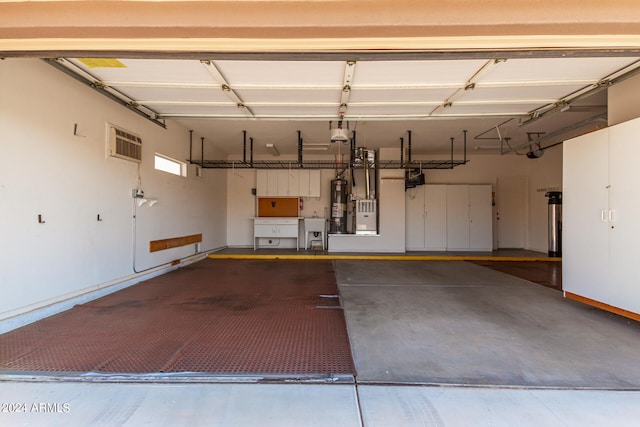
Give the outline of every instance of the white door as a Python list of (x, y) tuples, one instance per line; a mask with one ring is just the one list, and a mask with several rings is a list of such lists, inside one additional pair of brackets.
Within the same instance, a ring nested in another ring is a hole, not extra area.
[(418, 186), (418, 187), (406, 190), (405, 193), (405, 241), (407, 250), (421, 250), (425, 248), (425, 197), (424, 186)]
[(447, 246), (447, 185), (425, 185), (424, 188), (424, 248), (428, 250), (446, 250)]
[(608, 178), (609, 130), (605, 129), (563, 142), (563, 230), (562, 234), (563, 270), (563, 290), (599, 301), (607, 301), (611, 292), (609, 282), (609, 225), (608, 221), (609, 201)]
[(462, 250), (469, 249), (470, 242), (469, 237), (469, 185), (449, 185), (446, 187), (447, 207), (447, 250)]
[(528, 195), (527, 177), (519, 176), (501, 177), (497, 179), (497, 211), (496, 209), (497, 220), (498, 248), (524, 248), (526, 241), (526, 223), (525, 208)]
[(469, 229), (470, 249), (475, 250), (491, 251), (493, 247), (492, 216), (492, 189), (490, 185), (469, 185), (469, 192), (470, 220)]

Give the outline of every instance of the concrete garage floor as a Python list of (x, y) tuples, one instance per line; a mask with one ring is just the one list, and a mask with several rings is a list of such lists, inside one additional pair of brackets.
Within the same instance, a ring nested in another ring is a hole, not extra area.
[(563, 298), (561, 293), (524, 280), (466, 262), (356, 261), (336, 260), (335, 264), (356, 366), (360, 383), (411, 383), (553, 387), (600, 387), (620, 389), (640, 389), (640, 324)]
[(299, 384), (225, 383), (211, 379), (176, 377), (153, 383), (150, 379), (107, 377), (91, 383), (90, 378), (46, 377), (35, 375), (0, 375), (0, 425), (68, 426), (175, 425), (194, 426), (416, 426), (635, 426), (640, 418), (640, 324), (563, 298), (557, 291), (467, 262), (365, 261), (334, 261), (357, 371), (355, 384)]

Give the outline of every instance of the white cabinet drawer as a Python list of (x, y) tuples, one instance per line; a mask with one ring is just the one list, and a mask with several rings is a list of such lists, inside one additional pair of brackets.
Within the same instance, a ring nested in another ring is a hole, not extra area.
[(292, 225), (292, 224), (297, 226), (299, 220), (296, 218), (293, 218), (289, 219), (281, 219), (277, 220), (277, 224), (282, 225)]

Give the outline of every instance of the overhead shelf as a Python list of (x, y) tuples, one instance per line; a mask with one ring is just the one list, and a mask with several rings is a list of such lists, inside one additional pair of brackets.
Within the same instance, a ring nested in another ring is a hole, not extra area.
[[(350, 166), (348, 162), (340, 162), (332, 160), (319, 160), (298, 162), (294, 160), (289, 161), (285, 160), (255, 160), (250, 162), (239, 160), (193, 160), (191, 163), (206, 169), (298, 169), (302, 168), (311, 169), (346, 169)], [(451, 169), (457, 166), (463, 165), (469, 160), (448, 160), (414, 160), (410, 162), (401, 162), (396, 160), (390, 161), (380, 160), (376, 163), (375, 168), (380, 169)]]

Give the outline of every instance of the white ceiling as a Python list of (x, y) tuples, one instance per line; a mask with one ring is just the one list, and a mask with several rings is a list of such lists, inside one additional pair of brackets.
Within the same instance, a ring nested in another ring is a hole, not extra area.
[[(254, 139), (256, 156), (266, 152), (264, 144), (275, 144), (283, 155), (297, 153), (297, 130), (301, 131), (305, 144), (329, 144), (329, 122), (336, 126), (342, 112), (344, 126), (357, 130), (358, 144), (373, 148), (399, 146), (401, 137), (412, 131), (412, 150), (415, 155), (449, 153), (451, 137), (458, 152), (462, 145), (463, 130), (468, 130), (468, 146), (470, 151), (479, 146), (478, 152), (491, 152), (484, 147), (499, 147), (501, 138), (508, 137), (512, 147), (525, 144), (535, 135), (548, 135), (573, 124), (606, 112), (606, 90), (584, 99), (573, 98), (583, 92), (597, 87), (602, 80), (616, 77), (637, 67), (639, 58), (621, 57), (519, 58), (510, 59), (368, 60), (351, 63), (341, 60), (249, 60), (119, 59), (123, 67), (95, 66), (89, 61), (73, 58), (59, 61), (64, 65), (128, 101), (134, 101), (143, 110), (157, 114), (159, 119), (175, 119), (229, 155), (242, 154), (242, 130)], [(543, 141), (545, 146), (590, 129), (585, 126)], [(544, 113), (556, 105), (572, 107), (562, 112)], [(524, 126), (519, 125), (539, 113), (545, 117)], [(331, 144), (331, 152), (337, 151), (336, 144)]]

